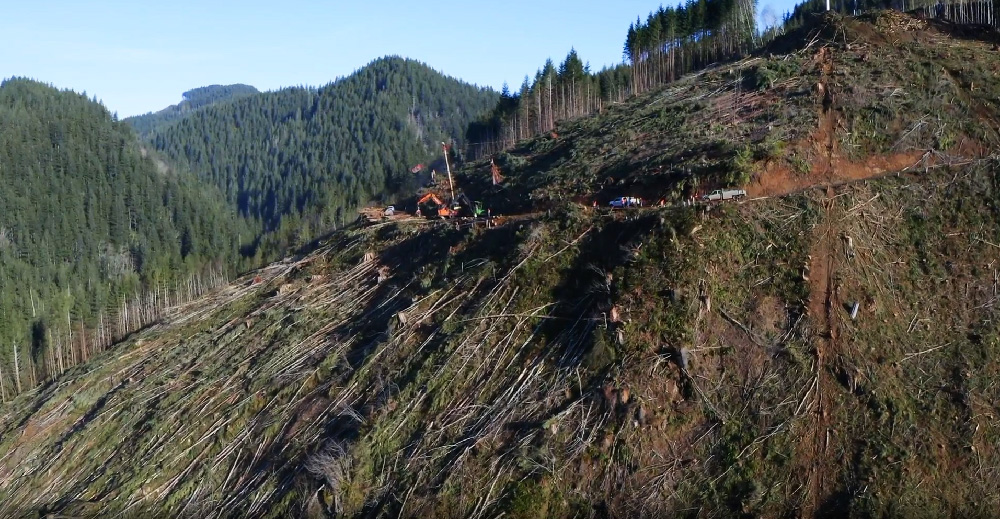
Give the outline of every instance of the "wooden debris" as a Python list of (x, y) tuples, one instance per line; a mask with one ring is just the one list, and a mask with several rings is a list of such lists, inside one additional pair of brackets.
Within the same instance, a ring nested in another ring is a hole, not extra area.
[(755, 336), (750, 329), (723, 310), (720, 310), (721, 315), (728, 321), (743, 331), (751, 340), (751, 341), (760, 346), (762, 346), (761, 342)]
[(681, 400), (681, 396), (679, 388), (676, 381), (672, 379), (668, 379), (665, 383), (665, 394), (667, 398), (670, 402), (676, 402)]
[(927, 29), (928, 25), (927, 20), (918, 18), (893, 10), (886, 10), (875, 13), (873, 25), (884, 33), (891, 34), (903, 32), (920, 31)]
[(681, 348), (679, 352), (679, 362), (682, 369), (686, 371), (689, 368), (691, 355), (689, 350), (686, 348)]
[(605, 403), (609, 410), (614, 410), (617, 405), (618, 401), (618, 395), (614, 387), (610, 383), (606, 383), (602, 388), (602, 394)]
[(901, 361), (904, 361), (932, 352), (950, 345), (952, 343), (947, 343), (941, 345), (930, 348), (919, 352), (907, 353)]
[(854, 259), (855, 255), (854, 243), (853, 238), (845, 233), (841, 233), (841, 238), (845, 245), (845, 252), (848, 259)]
[(707, 285), (703, 278), (702, 280), (699, 281), (699, 299), (701, 303), (701, 307), (698, 314), (705, 313), (711, 313), (711, 297), (707, 289)]

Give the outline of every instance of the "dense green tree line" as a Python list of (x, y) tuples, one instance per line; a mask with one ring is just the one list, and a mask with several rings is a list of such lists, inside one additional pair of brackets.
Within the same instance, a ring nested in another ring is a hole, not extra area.
[(142, 137), (148, 134), (154, 129), (162, 127), (180, 119), (192, 111), (214, 104), (232, 100), (260, 93), (257, 89), (251, 86), (242, 84), (234, 84), (232, 85), (212, 85), (193, 89), (183, 93), (181, 102), (154, 113), (131, 117), (124, 120), (136, 129)]
[(195, 109), (212, 104), (259, 93), (257, 89), (252, 86), (243, 84), (234, 84), (230, 85), (212, 85), (204, 87), (195, 88), (182, 94), (184, 101), (188, 104), (190, 109)]
[(254, 220), (277, 241), (271, 246), (279, 248), (287, 242), (308, 240), (317, 230), (324, 231), (355, 219), (354, 209), (370, 200), (414, 189), (412, 167), (440, 156), (440, 142), (462, 136), (469, 122), (496, 104), (497, 93), (448, 78), (416, 61), (392, 57), (378, 59), (353, 74), (321, 88), (291, 88), (244, 97), (198, 110), (174, 124), (152, 130), (149, 140), (153, 147), (198, 173), (202, 178), (219, 187), (245, 218)]
[(47, 354), (51, 338), (68, 333), (67, 323), (93, 325), (100, 315), (110, 319), (122, 299), (151, 288), (170, 286), (203, 269), (227, 265), (231, 271), (240, 266), (240, 237), (249, 240), (252, 230), (226, 204), (218, 193), (186, 178), (160, 172), (128, 125), (117, 121), (102, 105), (70, 91), (61, 91), (34, 81), (15, 78), (0, 83), (0, 237), (0, 367), (10, 389), (14, 351), (18, 353), (21, 368)]
[(573, 48), (557, 67), (550, 58), (536, 73), (533, 79), (526, 76), (518, 92), (511, 92), (506, 84), (498, 101), (491, 111), (475, 121), (467, 127), (468, 154), (475, 158), (499, 151), (512, 145), (519, 140), (553, 129), (558, 121), (597, 112), (610, 102), (621, 102), (630, 94), (632, 81), (628, 66), (621, 65), (592, 73)]
[(557, 68), (549, 59), (532, 80), (526, 77), (519, 91), (512, 93), (505, 87), (497, 104), (491, 112), (470, 126), (467, 135), (470, 156), (477, 157), (500, 151), (529, 136), (554, 129), (557, 121), (601, 111), (608, 102), (622, 102), (626, 98), (674, 80), (681, 75), (703, 68), (711, 63), (747, 54), (761, 41), (756, 24), (756, 0), (690, 0), (674, 8), (661, 8), (650, 13), (645, 22), (639, 19), (628, 28), (624, 48), (625, 63), (593, 73), (573, 49)]
[[(891, 9), (911, 12), (915, 11), (919, 16), (936, 17), (938, 0), (829, 0), (830, 10), (843, 15), (859, 15), (867, 11), (885, 9)], [(997, 25), (1000, 14), (1000, 4), (996, 4), (990, 0), (971, 1), (967, 0), (945, 0), (943, 15), (949, 22), (963, 24), (986, 25)], [(793, 7), (792, 11), (785, 13), (781, 25), (776, 27), (774, 31), (777, 35), (805, 26), (810, 16), (822, 13), (827, 10), (827, 0), (804, 0)]]
[[(805, 0), (795, 5), (792, 11), (785, 13), (781, 29), (784, 33), (803, 26), (809, 16), (826, 11), (827, 0)], [(871, 9), (891, 8), (894, 0), (830, 0), (830, 9), (836, 12), (848, 15)], [(927, 0), (931, 1), (936, 2), (936, 0)]]
[(748, 54), (760, 41), (757, 33), (756, 18), (756, 0), (689, 0), (675, 8), (661, 8), (649, 14), (645, 22), (639, 19), (629, 27), (624, 47), (624, 56), (631, 65), (634, 91), (638, 93), (673, 80), (680, 75), (702, 68), (711, 63)]

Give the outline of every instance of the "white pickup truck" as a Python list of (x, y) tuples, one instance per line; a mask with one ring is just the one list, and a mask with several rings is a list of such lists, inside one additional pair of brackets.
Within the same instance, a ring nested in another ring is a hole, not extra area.
[(740, 200), (746, 196), (746, 191), (741, 189), (717, 189), (701, 197), (703, 201), (720, 201), (733, 199), (736, 200)]
[(613, 208), (640, 207), (644, 204), (641, 198), (628, 196), (623, 196), (610, 201), (609, 205)]

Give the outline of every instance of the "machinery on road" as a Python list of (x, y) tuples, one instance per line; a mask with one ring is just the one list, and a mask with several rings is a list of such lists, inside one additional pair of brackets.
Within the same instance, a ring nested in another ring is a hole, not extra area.
[(488, 212), (480, 201), (472, 201), (461, 191), (456, 195), (454, 182), (448, 158), (448, 145), (442, 143), (448, 178), (450, 196), (448, 204), (435, 191), (428, 192), (417, 201), (418, 211), (428, 217), (450, 218), (463, 216), (463, 212), (474, 218), (486, 217)]
[(616, 198), (610, 201), (609, 205), (613, 208), (642, 207), (643, 203), (642, 199), (638, 197), (623, 196), (623, 197)]
[(471, 217), (478, 218), (486, 216), (486, 211), (483, 207), (481, 201), (471, 201), (464, 193), (460, 192), (457, 199), (461, 207), (466, 208)]
[(447, 204), (433, 192), (429, 192), (419, 199), (417, 203), (418, 211), (424, 214), (428, 217), (452, 218), (458, 215), (460, 207), (456, 207), (457, 204)]
[(741, 189), (717, 189), (701, 197), (703, 201), (711, 201), (740, 200), (746, 197), (746, 191)]
[(363, 208), (359, 210), (359, 220), (367, 221), (369, 223), (374, 223), (392, 218), (396, 213), (394, 206), (391, 205), (383, 208), (376, 206)]

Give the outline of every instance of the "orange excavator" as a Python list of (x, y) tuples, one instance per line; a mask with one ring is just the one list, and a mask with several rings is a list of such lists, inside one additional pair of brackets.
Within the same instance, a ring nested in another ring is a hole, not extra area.
[(452, 203), (448, 204), (444, 203), (435, 193), (429, 192), (418, 200), (417, 205), (419, 211), (422, 205), (428, 208), (427, 216), (429, 217), (435, 214), (442, 218), (450, 218), (458, 216), (461, 206), (455, 196), (453, 180), (448, 159), (448, 144), (441, 142), (447, 169)]
[(435, 214), (443, 218), (451, 218), (458, 215), (458, 209), (451, 207), (443, 202), (435, 193), (431, 192), (419, 199), (417, 203), (418, 207), (425, 206), (429, 206), (430, 212), (428, 212), (428, 216)]

